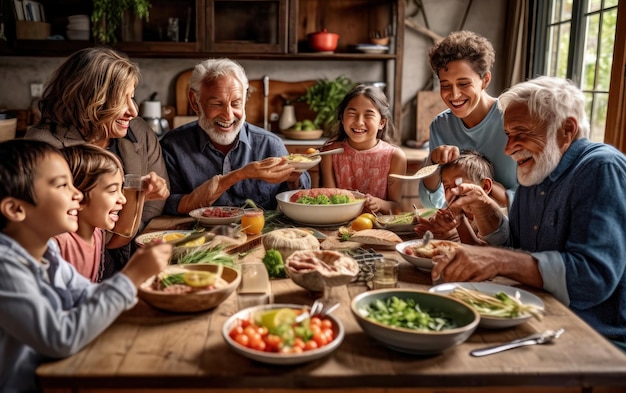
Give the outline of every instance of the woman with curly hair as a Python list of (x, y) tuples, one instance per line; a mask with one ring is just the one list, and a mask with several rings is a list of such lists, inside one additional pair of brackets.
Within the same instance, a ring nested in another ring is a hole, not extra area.
[[(450, 34), (437, 43), (429, 52), (431, 67), (439, 78), (441, 98), (449, 108), (435, 117), (430, 126), (430, 136), (429, 143), (430, 153), (427, 163), (445, 164), (459, 157), (460, 149), (471, 149), (479, 151), (493, 164), (495, 172), (492, 197), (502, 206), (509, 206), (518, 185), (516, 177), (516, 163), (503, 152), (507, 139), (504, 132), (502, 116), (497, 104), (497, 99), (486, 92), (491, 80), (491, 71), (495, 58), (495, 52), (492, 45), (486, 38), (469, 31), (458, 31)], [(419, 194), (423, 206), (440, 208), (446, 205), (445, 197), (440, 178), (440, 172), (421, 180)]]

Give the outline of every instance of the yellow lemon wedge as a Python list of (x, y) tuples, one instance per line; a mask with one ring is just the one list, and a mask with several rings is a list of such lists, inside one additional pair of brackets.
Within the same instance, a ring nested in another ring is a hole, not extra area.
[(211, 272), (201, 271), (188, 271), (183, 274), (183, 279), (186, 285), (195, 288), (201, 288), (209, 286), (215, 283), (217, 276)]
[(285, 308), (280, 308), (262, 312), (258, 315), (256, 319), (258, 324), (262, 326), (266, 327), (271, 330), (283, 325), (291, 325), (295, 323), (295, 319), (297, 315), (295, 311), (291, 309)]
[(187, 242), (181, 245), (183, 247), (195, 247), (203, 245), (205, 242), (205, 237), (201, 237), (197, 239), (189, 242)]
[(177, 232), (178, 233), (168, 233), (163, 236), (163, 240), (167, 242), (168, 241), (170, 241), (180, 239), (186, 236), (185, 234)]

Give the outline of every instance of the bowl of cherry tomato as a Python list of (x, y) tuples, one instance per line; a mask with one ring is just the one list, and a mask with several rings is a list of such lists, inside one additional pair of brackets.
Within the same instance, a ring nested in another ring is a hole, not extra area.
[(340, 321), (331, 315), (322, 316), (314, 315), (299, 321), (297, 316), (310, 310), (308, 306), (292, 304), (271, 304), (251, 307), (241, 310), (229, 318), (223, 325), (222, 334), (225, 341), (234, 351), (247, 358), (264, 363), (279, 365), (291, 365), (303, 363), (319, 359), (328, 355), (338, 348), (343, 340), (345, 333), (344, 328)]

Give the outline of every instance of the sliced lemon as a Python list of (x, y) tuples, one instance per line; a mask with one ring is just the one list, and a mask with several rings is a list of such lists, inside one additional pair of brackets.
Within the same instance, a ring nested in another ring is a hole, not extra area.
[(197, 239), (189, 242), (187, 242), (181, 245), (183, 247), (194, 247), (203, 245), (205, 242), (205, 237), (201, 237)]
[(163, 236), (163, 240), (167, 242), (168, 241), (170, 241), (180, 239), (186, 236), (185, 234), (178, 232), (176, 233), (168, 233)]
[(258, 323), (262, 326), (266, 327), (271, 330), (283, 325), (291, 325), (295, 323), (295, 319), (297, 315), (295, 311), (291, 309), (287, 308), (281, 308), (263, 312), (256, 318)]
[(188, 271), (183, 274), (183, 279), (186, 285), (195, 288), (201, 288), (209, 286), (215, 283), (217, 276), (211, 272), (201, 271)]

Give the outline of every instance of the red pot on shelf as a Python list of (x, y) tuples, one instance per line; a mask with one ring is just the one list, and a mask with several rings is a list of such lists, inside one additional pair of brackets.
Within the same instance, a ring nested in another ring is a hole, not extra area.
[(321, 32), (317, 32), (308, 34), (308, 42), (311, 49), (320, 52), (330, 52), (334, 51), (337, 47), (338, 41), (340, 37), (339, 35), (334, 33), (329, 33), (325, 28)]

